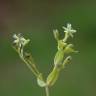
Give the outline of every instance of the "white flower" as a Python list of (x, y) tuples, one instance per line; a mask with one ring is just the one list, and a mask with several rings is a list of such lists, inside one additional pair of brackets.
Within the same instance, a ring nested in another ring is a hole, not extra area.
[(12, 42), (14, 43), (19, 47), (24, 46), (28, 43), (29, 43), (30, 40), (29, 39), (25, 39), (22, 35), (21, 37), (21, 34), (16, 34), (18, 35), (14, 34), (13, 37), (15, 40)]
[(71, 23), (70, 25), (68, 22), (67, 27), (63, 27), (65, 26), (61, 27), (63, 28), (65, 33), (66, 33), (70, 36), (73, 37), (73, 33), (76, 33), (76, 30), (72, 29)]

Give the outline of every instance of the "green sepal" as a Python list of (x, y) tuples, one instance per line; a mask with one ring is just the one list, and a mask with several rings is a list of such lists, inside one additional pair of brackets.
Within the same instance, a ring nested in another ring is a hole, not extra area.
[(54, 61), (55, 66), (57, 66), (61, 64), (62, 64), (62, 62), (64, 58), (64, 52), (61, 50), (57, 51), (57, 52), (55, 56)]
[(62, 41), (64, 40), (59, 40), (58, 43), (58, 50), (63, 50), (67, 45), (68, 44)]
[(64, 52), (65, 53), (67, 54), (72, 53), (77, 53), (79, 52), (73, 49), (73, 44), (69, 44), (65, 47)]

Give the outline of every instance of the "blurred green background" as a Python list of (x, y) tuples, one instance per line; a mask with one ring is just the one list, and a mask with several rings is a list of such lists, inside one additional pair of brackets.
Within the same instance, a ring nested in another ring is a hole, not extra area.
[(62, 31), (63, 33), (62, 26), (65, 25), (66, 27), (66, 23), (70, 23), (74, 26), (72, 27), (77, 30), (77, 32), (74, 37), (75, 38), (71, 41), (75, 44), (75, 48), (81, 51), (77, 54), (73, 54), (72, 58), (73, 56), (72, 64), (67, 65), (65, 69), (61, 72), (60, 77), (56, 84), (50, 90), (51, 95), (49, 96), (96, 96), (96, 1), (90, 0), (0, 0), (0, 96), (45, 96), (45, 94), (44, 90), (37, 86), (35, 77), (34, 77), (30, 71), (26, 66), (20, 59), (18, 55), (13, 49), (11, 45), (12, 43), (12, 34), (22, 32), (26, 38), (30, 38), (31, 40), (30, 44), (27, 47), (32, 53), (37, 65), (39, 66), (40, 71), (44, 73), (45, 78), (52, 68), (53, 60), (55, 54), (57, 49), (56, 48), (56, 42), (53, 36), (52, 30), (58, 28), (60, 31), (62, 35)]

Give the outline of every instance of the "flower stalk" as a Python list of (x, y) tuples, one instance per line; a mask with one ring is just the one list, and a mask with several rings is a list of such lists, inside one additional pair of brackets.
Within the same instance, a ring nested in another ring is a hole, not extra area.
[(47, 85), (45, 88), (46, 96), (50, 96), (49, 91), (49, 87)]

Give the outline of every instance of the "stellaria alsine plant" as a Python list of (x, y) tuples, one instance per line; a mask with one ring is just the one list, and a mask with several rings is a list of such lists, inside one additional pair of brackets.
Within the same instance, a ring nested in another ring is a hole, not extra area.
[[(49, 93), (49, 88), (53, 86), (57, 80), (62, 69), (64, 69), (66, 64), (70, 63), (70, 62), (72, 58), (69, 54), (72, 53), (76, 53), (79, 51), (74, 50), (73, 46), (74, 48), (73, 44), (69, 43), (67, 43), (68, 38), (72, 37), (73, 39), (73, 34), (76, 33), (76, 30), (73, 29), (71, 25), (71, 23), (70, 25), (68, 22), (67, 27), (62, 26), (64, 27), (62, 27), (64, 30), (65, 35), (64, 36), (61, 40), (59, 32), (57, 29), (53, 30), (53, 33), (57, 43), (57, 51), (54, 58), (54, 65), (52, 71), (51, 71), (46, 79), (44, 79), (42, 73), (40, 72), (39, 71), (35, 63), (34, 62), (33, 58), (31, 54), (31, 53), (26, 52), (25, 53), (24, 48), (30, 41), (30, 39), (26, 39), (20, 34), (14, 34), (13, 36), (14, 40), (13, 43), (13, 47), (17, 52), (19, 55), (21, 59), (27, 66), (32, 72), (35, 76), (37, 80), (37, 84), (41, 87), (44, 87), (45, 88), (46, 96), (47, 96), (51, 95)], [(64, 56), (67, 54), (67, 57)]]

